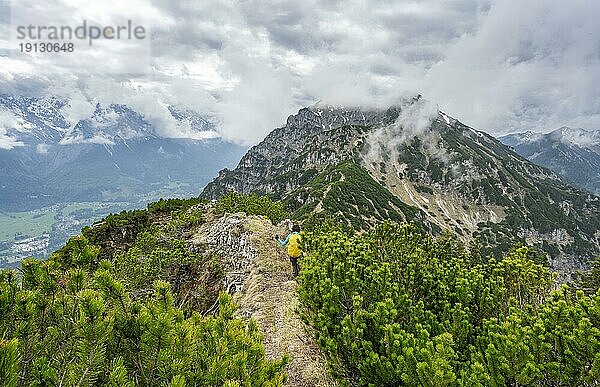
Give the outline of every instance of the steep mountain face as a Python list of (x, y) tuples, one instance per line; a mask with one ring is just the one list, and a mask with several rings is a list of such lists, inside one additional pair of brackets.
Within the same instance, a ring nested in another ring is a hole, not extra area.
[(124, 105), (97, 106), (92, 115), (75, 123), (68, 123), (62, 112), (67, 102), (52, 98), (40, 99), (0, 95), (0, 211), (22, 211), (54, 204), (59, 202), (121, 200), (125, 201), (138, 200), (140, 196), (169, 187), (173, 194), (184, 195), (193, 193), (202, 186), (224, 166), (234, 165), (246, 148), (219, 139), (213, 124), (194, 112), (169, 107), (177, 133), (184, 133), (187, 138), (168, 138), (164, 133), (167, 129), (148, 121), (144, 116)]
[(578, 187), (600, 196), (600, 131), (589, 131), (582, 129), (563, 127), (547, 134), (527, 132), (507, 135), (498, 139), (505, 144), (511, 147), (520, 155), (537, 164), (545, 167), (560, 175), (567, 181)]
[[(278, 177), (289, 172), (297, 172), (303, 170), (303, 175), (310, 174), (323, 169), (328, 165), (335, 164), (350, 157), (353, 152), (353, 147), (348, 145), (358, 137), (357, 133), (361, 127), (380, 126), (394, 121), (394, 111), (373, 111), (365, 112), (349, 109), (326, 108), (305, 108), (287, 119), (286, 125), (273, 131), (260, 143), (244, 155), (234, 173), (224, 169), (216, 182), (208, 185), (204, 191), (207, 196), (216, 197), (230, 189), (240, 192), (260, 192), (277, 196), (301, 185), (304, 179), (300, 178), (296, 181), (289, 181)], [(291, 180), (295, 178), (294, 174), (290, 174)], [(342, 127), (348, 130), (337, 131)]]
[(566, 273), (600, 252), (600, 198), (566, 185), (555, 173), (525, 160), (491, 136), (473, 129), (438, 111), (419, 98), (384, 110), (367, 110), (317, 106), (302, 110), (288, 119), (286, 125), (276, 129), (244, 156), (236, 169), (221, 171), (216, 179), (205, 188), (203, 197), (213, 198), (229, 190), (267, 194), (286, 203), (298, 217), (320, 222), (328, 219), (363, 228), (382, 219), (417, 221), (436, 233), (444, 229), (454, 230), (467, 242), (475, 240), (480, 243), (484, 254), (505, 252), (516, 242), (535, 245), (550, 253), (554, 267)]

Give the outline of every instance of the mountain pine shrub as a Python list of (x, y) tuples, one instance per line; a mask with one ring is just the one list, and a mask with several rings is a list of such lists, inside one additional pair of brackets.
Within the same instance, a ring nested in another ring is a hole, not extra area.
[[(233, 317), (236, 307), (228, 294), (217, 295), (221, 285), (222, 268), (218, 259), (190, 249), (186, 241), (178, 238), (181, 223), (174, 227), (169, 223), (163, 227), (148, 224), (145, 212), (134, 211), (113, 216), (95, 228), (86, 229), (85, 235), (75, 237), (46, 261), (31, 259), (24, 260), (19, 271), (8, 270), (0, 271), (0, 386), (282, 386), (286, 378), (284, 370), (287, 358), (274, 361), (266, 359), (262, 336), (255, 323)], [(201, 218), (200, 214), (187, 208), (173, 209), (173, 204), (163, 203), (162, 207), (169, 209), (177, 222)], [(103, 246), (94, 245), (89, 239), (101, 241)], [(213, 315), (207, 313), (209, 309), (218, 311)]]
[(342, 384), (364, 386), (491, 386), (544, 385), (560, 386), (597, 385), (600, 381), (600, 293), (590, 297), (565, 287), (553, 291), (555, 277), (548, 268), (529, 260), (535, 254), (526, 247), (514, 249), (504, 260), (483, 262), (448, 234), (433, 238), (412, 226), (385, 223), (362, 235), (349, 235), (335, 231), (310, 234), (305, 237), (306, 256), (302, 264), (299, 292), (304, 319), (314, 328), (317, 340)]
[(291, 217), (281, 202), (273, 201), (266, 196), (260, 196), (253, 193), (247, 195), (231, 191), (221, 196), (216, 202), (216, 209), (222, 213), (227, 213), (244, 212), (248, 215), (262, 215), (270, 219), (273, 224), (277, 224), (283, 220)]

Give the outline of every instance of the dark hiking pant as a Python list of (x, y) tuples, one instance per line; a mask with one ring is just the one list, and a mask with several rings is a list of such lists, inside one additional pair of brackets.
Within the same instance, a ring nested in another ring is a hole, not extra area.
[(299, 272), (299, 266), (298, 261), (299, 257), (295, 257), (289, 256), (290, 261), (292, 268), (293, 276), (294, 278), (298, 276)]

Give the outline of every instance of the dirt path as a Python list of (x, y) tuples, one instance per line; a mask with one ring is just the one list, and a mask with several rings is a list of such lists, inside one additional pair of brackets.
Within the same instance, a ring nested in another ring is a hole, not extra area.
[(299, 317), (296, 311), (298, 307), (297, 284), (292, 278), (290, 265), (285, 248), (281, 248), (273, 238), (275, 234), (285, 235), (286, 230), (273, 227), (270, 222), (259, 218), (251, 218), (245, 226), (252, 233), (251, 242), (255, 247), (258, 254), (250, 269), (250, 273), (245, 282), (242, 291), (236, 296), (241, 312), (255, 319), (264, 335), (267, 357), (278, 358), (287, 353), (291, 358), (288, 368), (288, 379), (287, 386), (338, 386), (328, 374), (326, 367), (326, 360), (314, 343), (304, 324)]
[(226, 258), (226, 286), (235, 291), (234, 298), (240, 307), (239, 312), (241, 316), (254, 318), (263, 333), (267, 358), (280, 358), (285, 354), (290, 355), (290, 362), (287, 367), (288, 379), (286, 386), (301, 387), (308, 386), (333, 387), (338, 385), (327, 371), (326, 360), (315, 344), (305, 325), (298, 315), (297, 282), (291, 278), (291, 269), (285, 248), (280, 247), (274, 239), (275, 234), (285, 235), (288, 230), (275, 228), (266, 218), (255, 216), (248, 217), (243, 214), (231, 214), (215, 221), (209, 221), (200, 230), (192, 242), (201, 244)]

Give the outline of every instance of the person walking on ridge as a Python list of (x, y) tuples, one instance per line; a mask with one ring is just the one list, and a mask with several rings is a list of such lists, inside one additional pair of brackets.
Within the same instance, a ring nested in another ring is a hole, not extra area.
[(299, 273), (299, 267), (298, 260), (302, 255), (302, 251), (300, 246), (301, 242), (300, 227), (296, 222), (292, 227), (290, 235), (289, 233), (284, 241), (280, 239), (279, 235), (276, 235), (275, 238), (283, 247), (287, 245), (287, 249), (294, 277), (297, 277)]

